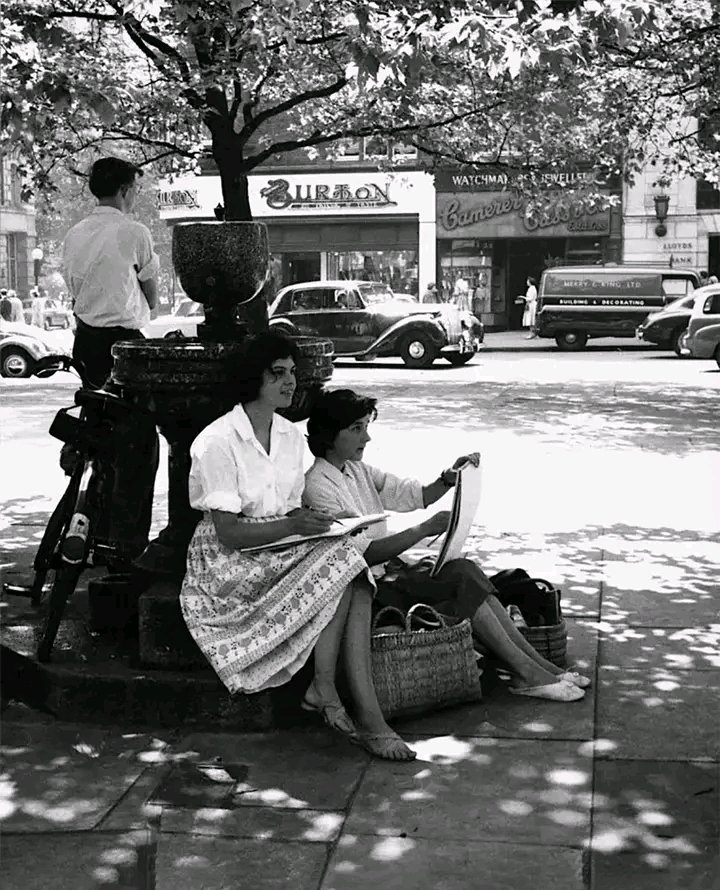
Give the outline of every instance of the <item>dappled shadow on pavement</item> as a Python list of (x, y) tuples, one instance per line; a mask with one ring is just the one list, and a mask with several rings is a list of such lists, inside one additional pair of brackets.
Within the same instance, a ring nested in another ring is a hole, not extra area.
[(534, 436), (537, 445), (571, 445), (578, 448), (586, 446), (620, 450), (638, 449), (666, 454), (717, 449), (720, 442), (717, 419), (720, 408), (720, 392), (668, 385), (588, 383), (542, 384), (463, 383), (455, 386), (445, 380), (436, 400), (432, 396), (432, 386), (404, 386), (399, 393), (396, 386), (373, 384), (372, 395), (377, 398), (381, 422), (391, 424), (399, 430), (417, 427), (472, 431), (480, 434), (494, 430)]

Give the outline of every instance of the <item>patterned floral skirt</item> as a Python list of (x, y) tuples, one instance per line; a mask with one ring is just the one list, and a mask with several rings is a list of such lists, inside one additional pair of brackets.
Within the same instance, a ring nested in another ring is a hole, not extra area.
[(181, 608), (189, 631), (223, 682), (231, 692), (255, 692), (287, 682), (307, 661), (322, 631), (333, 617), (347, 586), (360, 574), (369, 574), (365, 560), (349, 538), (315, 541), (284, 549), (245, 553), (226, 548), (219, 543), (212, 520), (206, 516), (198, 525), (188, 549), (187, 568), (180, 595)]

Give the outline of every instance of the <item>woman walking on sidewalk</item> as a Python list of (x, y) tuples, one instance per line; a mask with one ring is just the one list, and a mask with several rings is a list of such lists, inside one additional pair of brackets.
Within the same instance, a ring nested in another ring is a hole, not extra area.
[(527, 277), (527, 288), (525, 296), (525, 307), (522, 320), (522, 324), (523, 328), (528, 328), (529, 332), (525, 338), (532, 339), (536, 337), (535, 326), (536, 313), (538, 292), (536, 279), (532, 277)]

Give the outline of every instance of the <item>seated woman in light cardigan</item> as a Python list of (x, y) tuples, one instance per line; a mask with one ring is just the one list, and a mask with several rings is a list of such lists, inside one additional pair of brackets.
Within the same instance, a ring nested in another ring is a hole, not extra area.
[[(368, 426), (377, 416), (376, 399), (363, 397), (347, 389), (324, 392), (314, 406), (307, 425), (309, 447), (316, 459), (306, 474), (303, 502), (308, 506), (339, 516), (364, 515), (388, 510), (407, 512), (428, 507), (454, 486), (458, 468), (467, 460), (479, 463), (479, 454), (459, 457), (452, 469), (444, 470), (436, 480), (424, 486), (418, 481), (398, 478), (363, 462), (364, 449), (370, 440)], [(447, 562), (435, 578), (431, 578), (427, 563), (398, 563), (403, 579), (401, 595), (404, 609), (418, 602), (430, 603), (440, 612), (470, 619), (475, 636), (495, 655), (505, 663), (513, 674), (511, 693), (565, 702), (582, 699), (590, 680), (574, 672), (565, 671), (543, 658), (520, 633), (495, 595), (495, 588), (476, 563), (469, 559), (458, 559)], [(406, 530), (388, 536), (386, 523), (378, 523), (353, 536), (352, 540), (365, 557), (377, 579), (382, 579), (387, 561), (395, 559), (422, 540), (446, 531), (449, 513), (443, 511)]]
[[(393, 760), (413, 760), (416, 753), (385, 723), (373, 686), (368, 644), (371, 600), (375, 589), (365, 560), (351, 537), (303, 541), (292, 546), (247, 552), (247, 548), (271, 544), (291, 534), (308, 536), (328, 531), (333, 517), (322, 511), (302, 508), (304, 443), (301, 431), (277, 412), (291, 405), (296, 387), (297, 350), (292, 341), (269, 331), (247, 340), (229, 376), (237, 405), (204, 429), (191, 445), (190, 505), (204, 514), (190, 542), (179, 604), (189, 631), (222, 681), (231, 692), (253, 693), (286, 683), (313, 656), (314, 675), (301, 707), (318, 713), (329, 727), (377, 757)], [(343, 657), (355, 720), (344, 711), (335, 683), (339, 657)]]

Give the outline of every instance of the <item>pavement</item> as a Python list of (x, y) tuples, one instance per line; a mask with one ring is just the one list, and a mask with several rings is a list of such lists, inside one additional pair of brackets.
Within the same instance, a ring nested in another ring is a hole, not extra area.
[[(570, 663), (594, 678), (585, 700), (565, 705), (510, 696), (502, 678), (490, 666), (482, 676), (484, 700), (396, 724), (419, 756), (412, 764), (393, 764), (372, 759), (321, 727), (265, 734), (217, 733), (211, 727), (134, 730), (69, 724), (11, 703), (2, 715), (0, 875), (7, 890), (114, 887), (171, 890), (410, 888), (414, 890), (715, 890), (720, 884), (720, 539), (718, 377), (708, 366), (625, 355), (559, 364), (543, 355), (491, 367), (491, 354), (465, 368), (408, 375), (395, 366), (340, 364), (333, 383), (365, 388), (381, 399), (368, 460), (425, 479), (458, 453), (479, 447), (484, 457), (484, 499), (467, 547), (488, 571), (518, 565), (562, 585)], [(35, 455), (32, 466), (13, 475), (3, 496), (4, 536), (0, 559), (8, 579), (26, 571), (56, 480), (36, 470), (56, 449), (37, 438), (66, 394), (13, 383), (3, 392), (20, 448)]]

